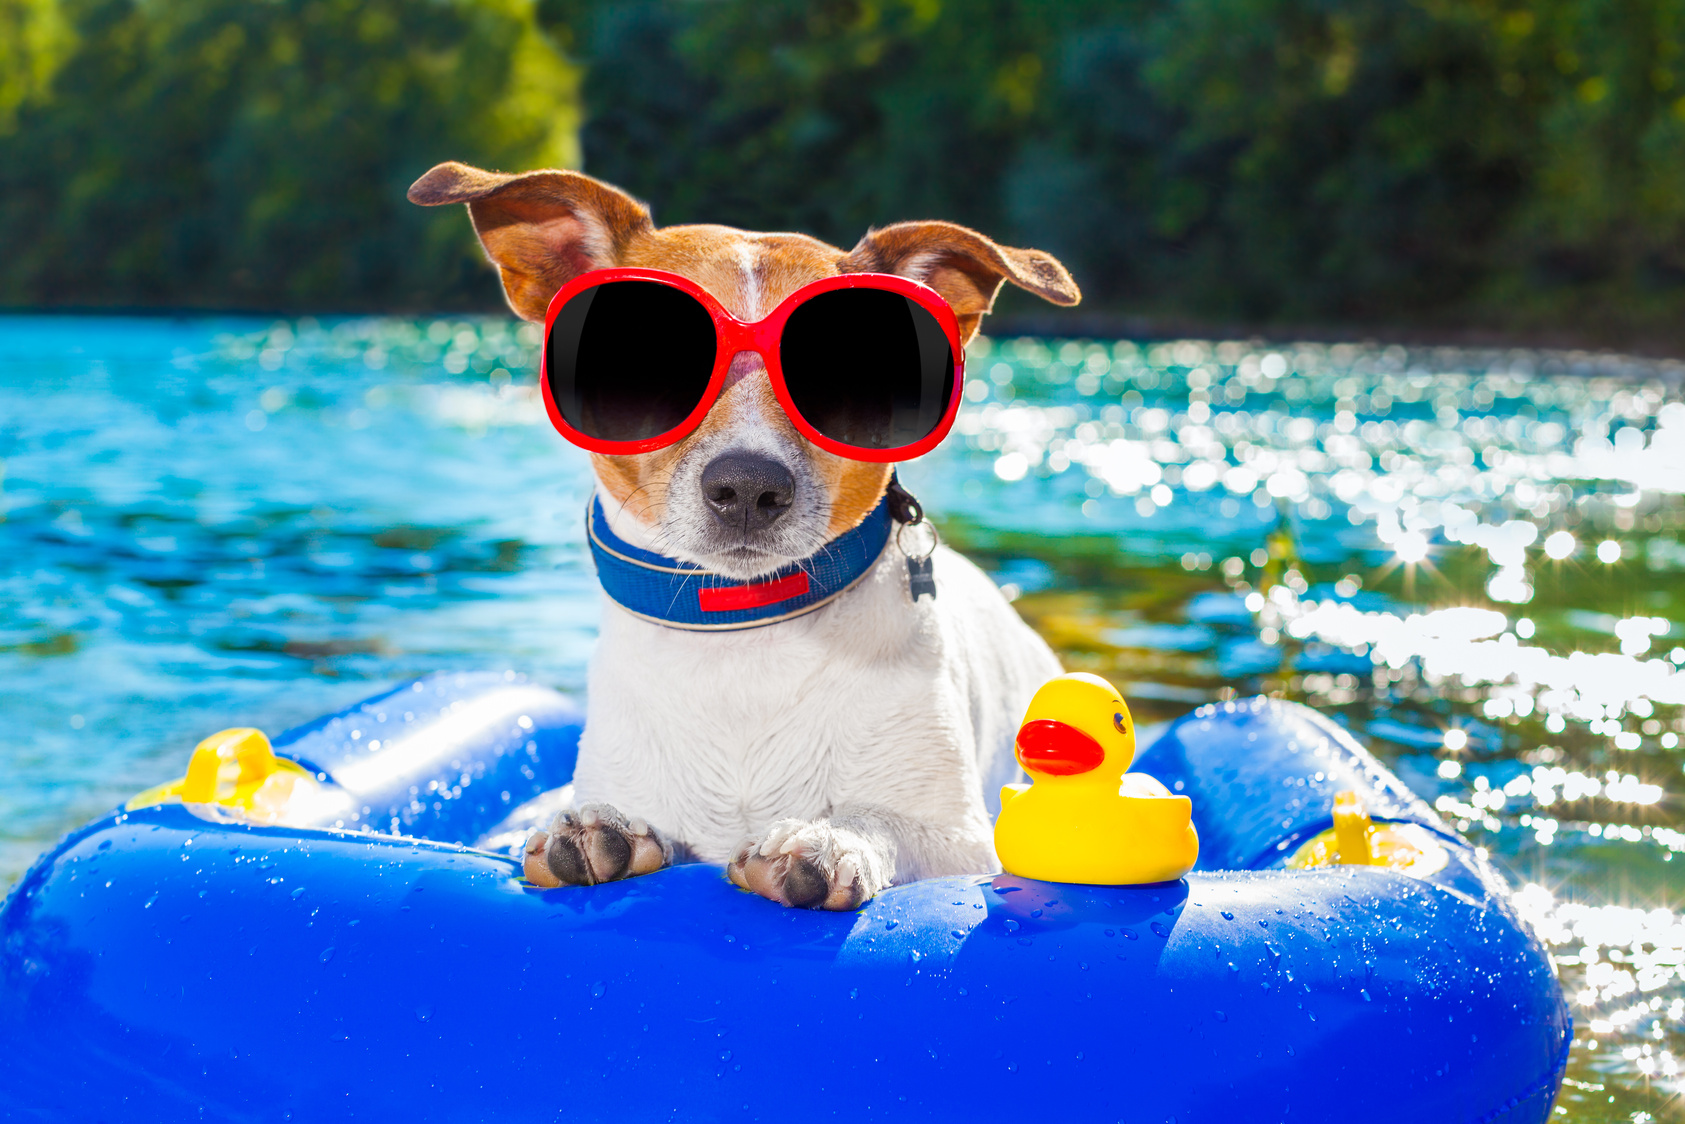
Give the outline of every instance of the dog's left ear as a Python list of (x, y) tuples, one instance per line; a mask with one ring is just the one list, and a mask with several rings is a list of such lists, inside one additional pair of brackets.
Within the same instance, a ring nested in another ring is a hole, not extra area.
[(989, 311), (1004, 280), (1056, 304), (1068, 306), (1079, 303), (1081, 292), (1061, 262), (1043, 251), (1005, 247), (968, 228), (942, 221), (909, 221), (870, 231), (838, 264), (842, 272), (873, 272), (897, 274), (927, 284), (947, 300), (957, 317), (963, 343), (977, 332), (982, 316)]

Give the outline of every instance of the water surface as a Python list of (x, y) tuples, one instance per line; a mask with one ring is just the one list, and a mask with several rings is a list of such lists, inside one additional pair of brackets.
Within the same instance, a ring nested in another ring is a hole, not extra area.
[[(1558, 1118), (1586, 1122), (1678, 1119), (1685, 1004), (1680, 732), (1685, 731), (1685, 544), (1685, 366), (1594, 355), (1213, 342), (979, 341), (956, 437), (902, 474), (952, 540), (985, 565), (1071, 666), (1111, 676), (1144, 722), (1171, 717), (1207, 700), (1264, 691), (1309, 702), (1335, 715), (1513, 873), (1519, 900), (1551, 946), (1575, 1012), (1577, 1036)], [(501, 319), (303, 321), (7, 317), (0, 327), (0, 885), (9, 884), (58, 834), (179, 770), (199, 737), (235, 723), (279, 729), (359, 698), (392, 678), (446, 668), (514, 667), (568, 691), (581, 688), (600, 609), (579, 522), (590, 484), (586, 459), (554, 436), (533, 393), (534, 332)]]

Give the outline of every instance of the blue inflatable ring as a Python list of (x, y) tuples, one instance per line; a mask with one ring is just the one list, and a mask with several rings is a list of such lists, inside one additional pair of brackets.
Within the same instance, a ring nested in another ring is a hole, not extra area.
[[(1137, 764), (1193, 798), (1202, 866), (1179, 883), (1117, 888), (1040, 883), (1010, 876), (947, 877), (896, 887), (847, 915), (784, 909), (733, 887), (716, 866), (690, 865), (603, 887), (537, 890), (509, 858), (467, 847), (516, 805), (570, 776), (582, 714), (562, 696), (503, 675), (450, 676), (411, 683), (277, 739), (276, 749), (350, 795), (357, 822), (318, 828), (253, 827), (206, 805), (167, 804), (110, 815), (72, 834), (39, 861), (0, 908), (0, 1105), (8, 1119), (135, 1121), (511, 1120), (1050, 1120), (1153, 1122), (1544, 1122), (1565, 1065), (1571, 1023), (1546, 954), (1511, 908), (1503, 878), (1333, 722), (1300, 705), (1260, 700), (1206, 706), (1174, 724)], [(1282, 870), (1286, 855), (1329, 826), (1333, 795), (1356, 789), (1378, 820), (1418, 824), (1444, 844), (1451, 861), (1420, 879), (1373, 866)]]

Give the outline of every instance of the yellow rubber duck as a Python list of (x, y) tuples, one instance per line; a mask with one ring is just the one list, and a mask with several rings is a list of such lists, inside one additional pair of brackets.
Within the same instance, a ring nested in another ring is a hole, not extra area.
[(1112, 684), (1094, 674), (1067, 673), (1044, 684), (1033, 697), (1016, 739), (1016, 755), (1034, 783), (1005, 785), (995, 831), (996, 852), (1006, 872), (1047, 881), (1108, 885), (1141, 884), (1176, 880), (1192, 868), (1198, 856), (1198, 837), (1191, 821), (1191, 799), (1173, 794), (1151, 775), (1126, 772), (1135, 755), (1135, 732), (1129, 710)]

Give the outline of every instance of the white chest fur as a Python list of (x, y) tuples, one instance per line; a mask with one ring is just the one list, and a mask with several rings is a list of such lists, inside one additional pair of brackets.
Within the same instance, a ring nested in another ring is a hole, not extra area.
[(587, 728), (582, 738), (575, 787), (578, 802), (604, 801), (657, 824), (706, 861), (724, 861), (741, 840), (779, 818), (819, 819), (842, 805), (879, 807), (926, 828), (903, 847), (895, 881), (994, 868), (990, 822), (999, 786), (1018, 775), (1010, 740), (1033, 690), (1060, 670), (1048, 647), (1019, 619), (988, 578), (966, 559), (943, 548), (934, 559), (939, 596), (913, 603), (908, 592), (905, 557), (893, 543), (856, 586), (819, 611), (776, 625), (736, 632), (700, 633), (666, 628), (634, 617), (609, 601), (590, 673)]

